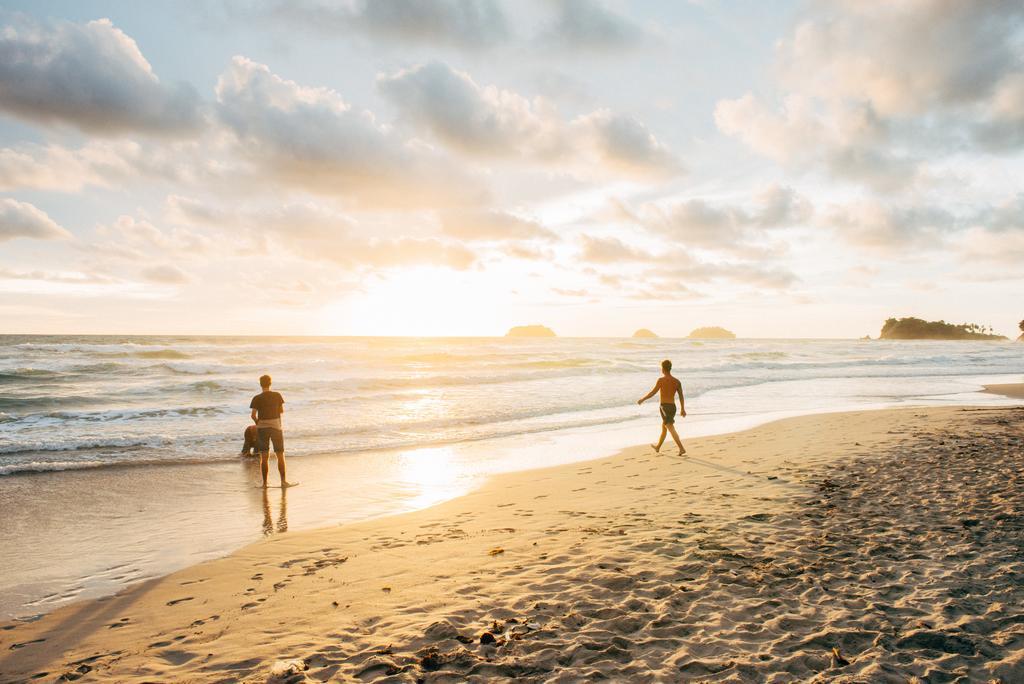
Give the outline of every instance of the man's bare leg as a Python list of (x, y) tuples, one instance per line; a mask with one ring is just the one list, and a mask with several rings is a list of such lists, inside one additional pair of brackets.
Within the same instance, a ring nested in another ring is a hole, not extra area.
[(657, 443), (651, 445), (654, 449), (656, 453), (659, 452), (662, 445), (666, 437), (667, 432), (667, 428), (663, 423), (662, 427), (660, 437)]
[(283, 452), (279, 453), (275, 452), (281, 484), (282, 488), (289, 484), (286, 479), (286, 466), (285, 455)]
[(267, 487), (268, 472), (269, 466), (269, 452), (265, 451), (260, 451), (260, 466), (263, 484), (263, 487)]
[(675, 428), (674, 425), (669, 425), (668, 428), (673, 438), (679, 449), (679, 454), (682, 455), (686, 453), (685, 449), (683, 446)]

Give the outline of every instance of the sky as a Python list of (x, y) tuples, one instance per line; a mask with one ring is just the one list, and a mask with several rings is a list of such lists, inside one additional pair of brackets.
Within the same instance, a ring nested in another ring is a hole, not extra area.
[(801, 1), (429, 0), (242, 0), (125, 2), (0, 1), (0, 333), (492, 336), (516, 325), (544, 324), (561, 336), (627, 336), (643, 326), (663, 336), (684, 336), (698, 326), (721, 325), (744, 337), (874, 337), (890, 315), (978, 323), (1012, 336), (1024, 312), (1024, 3), (994, 0)]

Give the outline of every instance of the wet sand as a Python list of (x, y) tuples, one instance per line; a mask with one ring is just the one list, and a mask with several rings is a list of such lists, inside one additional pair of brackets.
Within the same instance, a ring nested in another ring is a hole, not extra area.
[(987, 393), (1000, 395), (1015, 399), (1024, 399), (1024, 383), (1018, 383), (1016, 384), (1000, 384), (984, 385), (983, 391)]
[(6, 623), (0, 630), (0, 680), (173, 681), (458, 681), (518, 677), (531, 681), (631, 680), (788, 681), (818, 678), (829, 681), (1023, 681), (1024, 673), (1024, 407), (952, 407), (819, 415), (788, 419), (739, 433), (689, 440), (687, 459), (636, 447), (607, 459), (495, 477), (480, 489), (431, 509), (346, 526), (270, 537), (230, 555), (134, 586), (114, 597), (72, 604), (29, 623)]

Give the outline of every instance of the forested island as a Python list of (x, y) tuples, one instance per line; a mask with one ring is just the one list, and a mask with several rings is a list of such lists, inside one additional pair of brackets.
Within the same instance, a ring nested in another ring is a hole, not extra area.
[(728, 330), (717, 326), (701, 327), (694, 330), (688, 336), (689, 339), (735, 339), (735, 334)]
[(633, 333), (633, 338), (638, 338), (651, 339), (658, 338), (657, 334), (650, 330), (645, 328), (642, 328)]
[(556, 337), (555, 333), (551, 329), (544, 326), (535, 324), (536, 325), (516, 326), (511, 328), (506, 334), (507, 337)]
[(879, 339), (888, 340), (1008, 340), (1005, 336), (994, 334), (991, 327), (970, 323), (956, 324), (948, 323), (943, 320), (937, 321), (927, 321), (913, 317), (899, 318), (890, 318), (886, 320), (880, 332)]

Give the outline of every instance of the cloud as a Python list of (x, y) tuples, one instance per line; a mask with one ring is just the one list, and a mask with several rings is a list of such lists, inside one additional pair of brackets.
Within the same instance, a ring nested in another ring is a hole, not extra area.
[(275, 17), (316, 30), (330, 32), (360, 32), (377, 39), (392, 40), (396, 42), (447, 45), (469, 49), (484, 48), (508, 39), (507, 19), (499, 3), (494, 0), (352, 0), (348, 2), (332, 2), (325, 0), (289, 0), (277, 4), (272, 11)]
[(630, 19), (611, 10), (601, 0), (554, 0), (557, 7), (557, 14), (553, 23), (541, 37), (541, 42), (552, 47), (569, 50), (597, 52), (619, 51), (636, 47), (651, 38), (646, 30)]
[(136, 218), (129, 215), (121, 215), (110, 225), (97, 227), (97, 233), (102, 237), (113, 238), (115, 244), (110, 246), (125, 250), (133, 248), (145, 251), (186, 256), (193, 256), (208, 252), (214, 244), (210, 237), (197, 232), (178, 227), (168, 231), (161, 230), (148, 220)]
[(476, 263), (477, 257), (474, 251), (457, 242), (430, 236), (371, 234), (350, 216), (311, 202), (258, 207), (239, 210), (208, 205), (194, 199), (174, 196), (167, 199), (170, 217), (187, 224), (215, 226), (232, 238), (236, 250), (241, 250), (243, 241), (247, 239), (263, 253), (284, 252), (309, 260), (324, 261), (355, 271), (418, 265), (444, 266), (460, 270), (468, 269)]
[(599, 237), (587, 235), (583, 235), (581, 239), (583, 247), (581, 256), (584, 261), (595, 264), (621, 264), (631, 262), (650, 262), (658, 259), (655, 255), (627, 244), (621, 240), (613, 237)]
[(630, 245), (616, 238), (583, 235), (580, 257), (584, 263), (600, 265), (605, 268), (612, 266), (634, 267), (643, 266), (646, 270), (639, 280), (653, 286), (654, 291), (663, 286), (675, 292), (686, 283), (706, 283), (716, 281), (725, 281), (765, 288), (784, 289), (799, 281), (795, 275), (781, 266), (770, 266), (758, 261), (707, 261), (696, 258), (686, 249), (672, 248), (664, 252), (656, 253)]
[(72, 237), (70, 233), (49, 217), (46, 213), (29, 203), (7, 198), (0, 198), (0, 242), (20, 237), (43, 240), (66, 239)]
[(870, 3), (836, 0), (813, 4), (810, 15), (776, 46), (775, 71), (782, 93), (776, 105), (751, 94), (718, 102), (714, 120), (723, 133), (737, 138), (757, 152), (793, 168), (819, 170), (884, 191), (897, 191), (928, 177), (925, 162), (967, 150), (1006, 153), (1024, 145), (1024, 61), (1019, 47), (1024, 36), (1024, 4), (1007, 1), (965, 3), (938, 0), (892, 3)]
[(436, 61), (377, 77), (378, 89), (399, 109), (402, 119), (420, 130), (429, 132), (447, 146), (467, 155), (489, 159), (520, 159), (552, 165), (574, 166), (579, 170), (592, 170), (595, 165), (619, 175), (673, 175), (681, 172), (681, 166), (672, 153), (660, 143), (645, 125), (634, 118), (602, 109), (569, 121), (563, 119), (553, 104), (541, 96), (529, 99), (515, 92), (477, 84), (470, 75)]
[(176, 266), (168, 264), (162, 264), (145, 268), (140, 271), (140, 276), (146, 281), (157, 284), (177, 285), (186, 283), (191, 281), (190, 276)]
[(845, 100), (866, 103), (883, 117), (927, 114), (937, 108), (950, 108), (990, 101), (1010, 77), (1021, 72), (1019, 42), (1024, 15), (1024, 5), (1012, 0), (997, 0), (968, 3), (945, 0), (921, 0), (898, 3), (868, 3), (845, 0), (818, 4), (818, 15), (798, 24), (790, 36), (779, 44), (777, 56), (783, 82), (800, 91), (827, 100)]
[(41, 24), (25, 20), (0, 30), (0, 109), (33, 123), (70, 125), (88, 133), (110, 135), (134, 132), (153, 134), (175, 134), (195, 129), (201, 121), (201, 102), (194, 89), (186, 84), (162, 84), (135, 42), (108, 19), (99, 19), (83, 24), (64, 22)]
[(303, 86), (273, 74), (267, 66), (236, 56), (227, 71), (219, 78), (216, 88), (218, 116), (237, 141), (237, 153), (253, 165), (255, 170), (269, 180), (318, 194), (346, 197), (363, 204), (398, 207), (439, 206), (479, 201), (483, 194), (477, 182), (460, 167), (420, 142), (402, 138), (392, 129), (379, 123), (370, 112), (354, 110), (335, 90)]
[(697, 248), (745, 256), (768, 256), (768, 251), (762, 244), (772, 229), (806, 226), (815, 211), (809, 201), (790, 187), (777, 184), (770, 184), (757, 191), (748, 205), (726, 202), (711, 202), (702, 198), (693, 198), (680, 201), (644, 204), (634, 211), (621, 204), (611, 206), (612, 213), (622, 215), (656, 234), (664, 236), (689, 248)]
[(832, 206), (821, 217), (824, 225), (832, 229), (841, 239), (854, 246), (889, 255), (908, 254), (908, 250), (935, 248), (941, 245), (946, 235), (957, 227), (959, 219), (951, 213), (938, 207), (891, 206), (877, 200), (869, 199), (848, 204)]
[(162, 179), (176, 182), (194, 180), (200, 173), (205, 173), (204, 162), (195, 158), (194, 150), (189, 150), (189, 154), (182, 154), (178, 146), (143, 146), (136, 142), (124, 140), (93, 140), (78, 148), (70, 148), (55, 144), (40, 145), (22, 144), (12, 148), (0, 148), (0, 190), (31, 189), (76, 192), (88, 186), (103, 187), (118, 186), (142, 179)]
[(654, 175), (675, 175), (682, 172), (682, 167), (670, 150), (660, 143), (646, 126), (634, 117), (615, 113), (603, 109), (573, 120), (570, 126), (578, 131), (583, 139), (589, 138), (600, 160), (610, 167), (624, 173), (643, 176)]
[[(969, 265), (966, 270), (974, 277), (981, 275), (993, 279), (1009, 279), (1020, 280), (1022, 276), (1019, 267), (1024, 260), (1024, 230), (1007, 232), (989, 230), (983, 227), (974, 227), (967, 230), (960, 236), (957, 246), (958, 252)], [(973, 267), (979, 263), (1000, 266), (1006, 269), (1005, 273), (986, 271), (980, 275)]]
[(911, 184), (918, 175), (918, 160), (893, 140), (888, 126), (866, 106), (854, 107), (846, 103), (830, 107), (799, 94), (788, 95), (778, 109), (773, 110), (753, 95), (749, 93), (735, 100), (721, 100), (716, 105), (714, 116), (718, 128), (724, 133), (740, 140), (755, 151), (788, 167), (798, 169), (821, 169), (833, 175), (858, 181), (880, 190), (895, 190)]
[(440, 217), (443, 232), (447, 235), (458, 239), (470, 241), (505, 241), (538, 239), (548, 241), (556, 239), (555, 234), (537, 222), (522, 218), (506, 212), (490, 210), (443, 211)]
[(111, 284), (117, 281), (102, 275), (78, 272), (54, 272), (37, 270), (31, 271), (18, 271), (0, 267), (0, 280), (24, 280), (79, 285)]

